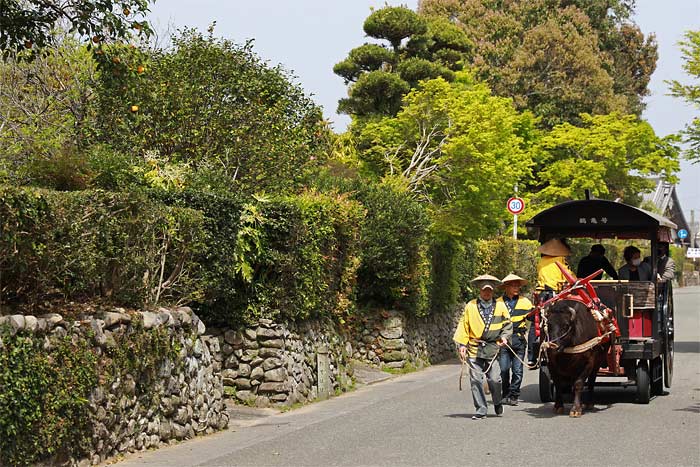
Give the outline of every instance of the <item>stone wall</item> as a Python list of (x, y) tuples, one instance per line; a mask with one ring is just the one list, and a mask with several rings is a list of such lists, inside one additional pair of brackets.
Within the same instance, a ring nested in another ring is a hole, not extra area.
[(463, 308), (461, 304), (452, 312), (421, 319), (409, 319), (399, 312), (384, 311), (370, 317), (358, 318), (349, 326), (340, 327), (332, 322), (276, 323), (263, 319), (255, 326), (239, 330), (223, 329), (209, 329), (213, 340), (219, 340), (219, 353), (213, 349), (216, 369), (221, 369), (224, 385), (231, 388), (239, 402), (262, 407), (273, 405), (288, 405), (326, 397), (333, 393), (345, 390), (352, 385), (352, 364), (353, 360), (384, 368), (402, 369), (409, 365), (420, 367), (453, 358), (455, 354), (452, 337)]
[[(71, 336), (73, 341), (91, 348), (99, 358), (108, 353), (108, 349), (137, 328), (143, 333), (153, 332), (157, 329), (165, 330), (178, 352), (176, 357), (158, 360), (157, 376), (150, 375), (148, 381), (140, 380), (148, 376), (127, 374), (112, 379), (107, 387), (102, 381), (110, 380), (109, 375), (103, 375), (100, 385), (93, 390), (89, 398), (92, 445), (88, 457), (79, 461), (81, 465), (97, 464), (122, 453), (157, 447), (163, 443), (184, 439), (226, 428), (229, 422), (223, 399), (223, 386), (221, 374), (215, 371), (212, 350), (218, 351), (218, 340), (204, 335), (205, 326), (188, 307), (168, 310), (162, 308), (157, 312), (126, 312), (122, 309), (80, 316), (80, 320), (68, 321), (58, 314), (38, 316), (13, 315), (0, 317), (0, 325), (7, 325), (12, 332), (32, 333), (45, 340), (44, 348), (51, 353), (51, 338)], [(63, 463), (71, 459), (50, 459), (48, 463)]]
[(213, 356), (218, 362), (225, 386), (235, 389), (235, 397), (240, 402), (261, 407), (273, 405), (288, 405), (326, 397), (335, 392), (347, 389), (352, 383), (348, 360), (351, 349), (345, 344), (346, 340), (336, 325), (330, 322), (277, 323), (262, 318), (257, 326), (238, 330), (210, 329), (212, 339), (218, 339), (220, 351)]

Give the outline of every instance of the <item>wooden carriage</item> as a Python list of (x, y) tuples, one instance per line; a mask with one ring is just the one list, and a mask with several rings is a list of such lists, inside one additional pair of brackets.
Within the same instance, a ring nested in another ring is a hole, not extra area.
[[(608, 367), (599, 372), (598, 384), (636, 385), (637, 391), (637, 400), (642, 403), (648, 403), (651, 397), (663, 393), (663, 387), (671, 388), (673, 369), (673, 349), (674, 335), (672, 286), (670, 282), (605, 280), (591, 282), (602, 302), (614, 310), (621, 336), (616, 338), (608, 358)], [(527, 227), (543, 242), (554, 237), (604, 239), (641, 239), (650, 241), (652, 277), (657, 278), (657, 242), (671, 242), (676, 225), (665, 217), (628, 205), (605, 200), (587, 199), (562, 203), (539, 213), (527, 222)], [(540, 366), (540, 397), (543, 402), (553, 401), (553, 388), (545, 362)], [(600, 377), (616, 377), (624, 381), (615, 383)]]

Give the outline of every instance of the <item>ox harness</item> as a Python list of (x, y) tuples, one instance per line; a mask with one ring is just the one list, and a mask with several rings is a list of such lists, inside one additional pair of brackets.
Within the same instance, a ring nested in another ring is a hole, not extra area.
[[(541, 336), (541, 327), (547, 336), (547, 323), (546, 316), (542, 311), (556, 302), (562, 300), (576, 301), (584, 305), (591, 313), (597, 324), (598, 335), (590, 340), (572, 347), (568, 347), (563, 350), (564, 353), (582, 353), (602, 343), (610, 340), (612, 335), (620, 336), (619, 328), (611, 310), (601, 302), (595, 290), (589, 282), (604, 271), (601, 269), (582, 279), (578, 279), (569, 273), (558, 261), (557, 265), (570, 285), (551, 298), (539, 304), (532, 312), (535, 316), (535, 331), (537, 336)], [(565, 336), (563, 335), (553, 341), (548, 340), (541, 343), (544, 349)], [(542, 326), (539, 325), (542, 320)]]

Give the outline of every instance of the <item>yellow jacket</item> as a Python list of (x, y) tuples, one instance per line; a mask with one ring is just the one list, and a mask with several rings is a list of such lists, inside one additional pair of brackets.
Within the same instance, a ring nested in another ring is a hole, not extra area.
[(538, 263), (537, 268), (538, 273), (537, 286), (537, 290), (543, 290), (547, 287), (557, 292), (561, 290), (568, 282), (557, 265), (554, 263), (559, 262), (571, 275), (575, 277), (575, 274), (571, 273), (565, 258), (561, 256), (557, 257), (549, 256), (543, 256)]
[[(528, 331), (529, 322), (526, 318), (526, 316), (534, 307), (530, 300), (525, 297), (521, 297), (519, 296), (512, 311), (509, 309), (510, 318), (513, 326), (513, 333), (524, 334)], [(503, 296), (497, 299), (507, 307)]]
[(512, 326), (508, 309), (503, 301), (496, 301), (493, 318), (488, 330), (485, 331), (485, 323), (480, 314), (476, 298), (467, 304), (458, 325), (453, 338), (456, 343), (467, 346), (469, 358), (481, 358), (490, 359), (494, 357), (499, 349), (496, 343), (501, 337), (509, 337), (512, 333)]

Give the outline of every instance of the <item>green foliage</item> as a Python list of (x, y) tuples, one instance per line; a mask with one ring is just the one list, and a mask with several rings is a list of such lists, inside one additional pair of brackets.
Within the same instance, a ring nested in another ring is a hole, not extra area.
[(326, 129), (320, 110), (298, 85), (292, 83), (288, 74), (279, 67), (271, 68), (253, 52), (251, 41), (242, 46), (213, 37), (211, 28), (208, 36), (187, 28), (174, 37), (171, 49), (144, 50), (121, 46), (106, 47), (100, 60), (114, 64), (113, 73), (103, 73), (98, 91), (98, 109), (93, 138), (123, 153), (149, 154), (168, 162), (173, 168), (200, 178), (193, 184), (222, 191), (255, 192), (268, 188), (278, 191), (295, 186), (308, 169), (318, 164), (326, 153)]
[(49, 49), (31, 61), (22, 60), (20, 55), (12, 55), (0, 64), (0, 166), (5, 172), (5, 179), (17, 184), (37, 184), (63, 189), (86, 188), (90, 173), (84, 156), (85, 141), (82, 133), (92, 117), (91, 101), (92, 95), (91, 83), (98, 73), (96, 64), (88, 51), (69, 38), (63, 38), (57, 47)]
[(624, 116), (613, 114), (597, 116), (582, 115), (583, 125), (577, 126), (566, 123), (558, 126), (541, 139), (538, 147), (544, 166), (540, 172), (541, 189), (532, 196), (538, 208), (545, 208), (565, 200), (582, 198), (586, 189), (590, 189), (593, 195), (605, 199), (621, 198), (626, 203), (636, 205), (641, 201), (640, 195), (651, 190), (655, 184), (648, 177), (659, 176), (675, 182), (675, 173), (679, 171), (678, 150), (673, 144), (673, 140), (658, 138), (649, 124), (639, 120), (633, 115)]
[(540, 242), (524, 240), (515, 240), (510, 237), (502, 237), (480, 240), (471, 240), (465, 243), (465, 255), (461, 265), (460, 283), (462, 287), (462, 296), (466, 298), (474, 298), (479, 292), (473, 289), (470, 282), (474, 277), (483, 274), (492, 274), (500, 279), (510, 273), (514, 273), (528, 280), (531, 288), (536, 282), (537, 276), (536, 266), (540, 256), (537, 250)]
[(609, 113), (615, 111), (639, 116), (644, 108), (643, 99), (648, 93), (647, 85), (656, 65), (657, 56), (656, 43), (653, 35), (646, 37), (632, 20), (634, 2), (629, 0), (606, 1), (600, 0), (563, 1), (557, 0), (519, 0), (504, 2), (481, 0), (422, 0), (418, 11), (423, 17), (450, 20), (460, 26), (473, 48), (468, 57), (479, 79), (486, 80), (497, 95), (512, 97), (519, 109), (529, 109), (541, 118), (540, 123), (548, 128), (563, 122), (577, 123), (581, 113)]
[[(150, 406), (159, 402), (155, 397), (160, 394), (154, 389), (154, 385), (162, 381), (158, 377), (158, 371), (162, 364), (167, 361), (171, 365), (179, 365), (178, 355), (181, 346), (168, 328), (163, 326), (145, 330), (141, 322), (135, 322), (124, 332), (118, 332), (114, 333), (115, 340), (114, 345), (107, 347), (103, 356), (99, 361), (100, 381), (102, 386), (108, 388), (120, 395), (134, 396), (145, 406)], [(113, 407), (119, 418), (119, 412), (131, 410), (123, 407)], [(133, 378), (133, 388), (127, 382)]]
[(365, 21), (363, 28), (365, 32), (368, 36), (389, 41), (397, 53), (403, 40), (412, 36), (424, 34), (427, 30), (426, 22), (411, 10), (405, 7), (391, 7), (387, 6), (373, 12)]
[(361, 74), (357, 81), (353, 86), (349, 97), (339, 100), (338, 112), (361, 116), (370, 116), (374, 114), (387, 115), (395, 115), (401, 107), (401, 99), (410, 89), (410, 85), (397, 74), (378, 70)]
[(460, 276), (464, 273), (459, 269), (466, 256), (465, 246), (453, 238), (445, 236), (438, 236), (432, 239), (429, 252), (431, 263), (430, 275), (431, 279), (430, 295), (431, 313), (443, 313), (452, 311), (455, 304), (459, 302), (462, 297), (462, 292), (461, 288), (462, 282), (470, 279)]
[[(691, 78), (694, 82), (690, 84), (683, 84), (676, 80), (669, 82), (672, 96), (681, 98), (691, 105), (695, 107), (696, 111), (700, 110), (700, 30), (695, 31), (687, 31), (685, 34), (685, 40), (680, 43), (681, 50), (684, 61), (683, 69)], [(682, 134), (684, 141), (690, 146), (685, 155), (688, 159), (696, 163), (700, 162), (700, 116), (696, 116), (686, 127)]]
[(66, 2), (51, 0), (3, 0), (0, 18), (0, 47), (3, 51), (22, 49), (32, 49), (36, 46), (41, 47), (52, 45), (55, 38), (53, 31), (58, 27), (66, 27), (69, 33), (74, 33), (89, 43), (98, 44), (106, 40), (125, 39), (132, 36), (131, 29), (147, 36), (151, 31), (149, 24), (141, 18), (149, 11), (151, 0), (119, 0), (107, 1), (77, 0)]
[(461, 30), (448, 21), (441, 19), (423, 19), (407, 7), (387, 7), (372, 12), (365, 22), (364, 29), (368, 36), (390, 42), (391, 48), (373, 44), (365, 44), (350, 51), (348, 57), (334, 67), (334, 72), (345, 80), (346, 84), (352, 83), (347, 98), (339, 100), (339, 112), (362, 118), (377, 116), (394, 116), (401, 106), (401, 98), (421, 80), (442, 77), (450, 81), (455, 78), (454, 71), (461, 70), (463, 57), (471, 48), (471, 44)]
[(51, 351), (46, 351), (43, 340), (32, 336), (12, 335), (3, 331), (0, 336), (2, 343), (0, 347), (0, 462), (4, 465), (27, 465), (57, 454), (79, 457), (86, 454), (91, 443), (90, 414), (88, 399), (91, 391), (97, 384), (97, 357), (91, 350), (73, 342), (71, 338), (54, 339)]
[(425, 208), (413, 200), (404, 192), (389, 185), (358, 184), (354, 196), (367, 208), (367, 215), (362, 225), (361, 242), (361, 262), (357, 273), (358, 289), (358, 302), (362, 306), (399, 309), (412, 312), (419, 316), (427, 314), (429, 310), (429, 298), (428, 293), (430, 270), (430, 263), (428, 257), (428, 230), (429, 222)]
[(63, 193), (5, 187), (0, 187), (0, 250), (1, 254), (0, 271), (2, 298), (4, 302), (33, 304), (49, 294), (72, 298), (100, 296), (121, 303), (135, 306), (197, 299), (202, 293), (195, 273), (199, 266), (192, 262), (193, 254), (203, 246), (202, 218), (200, 214), (189, 209), (168, 208), (149, 201), (141, 195), (90, 191)]
[(321, 194), (311, 191), (294, 196), (283, 196), (269, 199), (261, 197), (244, 202), (231, 197), (186, 191), (171, 198), (169, 202), (202, 210), (208, 239), (206, 248), (202, 248), (197, 257), (201, 270), (204, 295), (198, 302), (200, 315), (210, 322), (232, 325), (254, 323), (260, 318), (305, 319), (311, 317), (334, 317), (340, 319), (353, 311), (356, 275), (359, 259), (359, 230), (364, 214), (362, 206), (344, 196)]
[(455, 83), (449, 83), (440, 78), (424, 82), (405, 97), (402, 110), (396, 116), (365, 124), (358, 137), (359, 157), (378, 177), (398, 178), (416, 198), (429, 202), (433, 220), (437, 225), (437, 230), (452, 235), (473, 238), (496, 231), (508, 215), (502, 207), (516, 182), (529, 179), (533, 163), (529, 146), (535, 122), (531, 115), (516, 112), (510, 100), (493, 96), (484, 84), (475, 84), (467, 74), (459, 73)]

